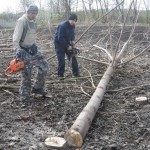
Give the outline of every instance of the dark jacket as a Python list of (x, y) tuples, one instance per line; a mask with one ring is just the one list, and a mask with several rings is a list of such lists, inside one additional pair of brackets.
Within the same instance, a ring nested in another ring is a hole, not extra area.
[(73, 41), (75, 37), (75, 26), (71, 26), (68, 20), (66, 21), (61, 22), (57, 28), (56, 32), (55, 33), (55, 40), (54, 38), (55, 46), (57, 46), (55, 45), (62, 47), (60, 48), (66, 49), (71, 45), (70, 42), (71, 41)]

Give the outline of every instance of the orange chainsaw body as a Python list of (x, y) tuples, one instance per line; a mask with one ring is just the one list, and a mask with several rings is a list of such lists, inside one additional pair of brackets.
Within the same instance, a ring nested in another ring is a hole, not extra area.
[(10, 63), (9, 67), (5, 70), (5, 75), (8, 75), (19, 71), (25, 67), (25, 65), (23, 61), (16, 61), (16, 59), (13, 59)]

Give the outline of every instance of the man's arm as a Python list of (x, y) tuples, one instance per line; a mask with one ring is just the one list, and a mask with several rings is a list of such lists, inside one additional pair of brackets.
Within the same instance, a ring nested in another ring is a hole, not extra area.
[(72, 34), (71, 41), (74, 41), (75, 39), (75, 26), (72, 30)]
[(61, 25), (60, 25), (58, 29), (58, 40), (67, 50), (70, 45), (70, 43), (68, 43), (68, 40), (67, 42), (65, 37), (66, 31), (65, 26)]
[(20, 50), (20, 45), (19, 44), (22, 36), (24, 25), (24, 24), (23, 20), (19, 19), (16, 24), (16, 25), (13, 35), (13, 44), (14, 48), (18, 50), (19, 48)]

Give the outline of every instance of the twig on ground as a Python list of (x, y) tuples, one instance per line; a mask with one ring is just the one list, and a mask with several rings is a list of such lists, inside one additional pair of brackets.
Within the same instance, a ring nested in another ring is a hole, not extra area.
[(19, 98), (19, 97), (15, 95), (11, 92), (8, 90), (4, 90), (3, 88), (3, 91), (17, 98)]
[(90, 97), (92, 96), (90, 95), (84, 91), (83, 86), (82, 88), (82, 84), (81, 87), (80, 87), (82, 92), (86, 95)]
[(109, 90), (106, 92), (120, 92), (121, 91), (130, 89), (135, 88), (140, 88), (146, 86), (150, 86), (150, 84), (142, 84), (144, 85), (134, 86), (133, 86), (122, 88), (115, 90)]
[(139, 116), (136, 111), (134, 111), (139, 121), (141, 120)]
[(86, 59), (84, 60), (92, 61), (98, 63), (104, 64), (105, 65), (109, 65), (109, 63), (103, 62), (93, 59), (88, 58), (81, 56), (77, 56), (77, 58)]
[[(92, 78), (89, 76), (83, 76), (83, 77), (69, 78), (67, 78), (63, 80), (56, 80), (50, 81), (46, 81), (46, 84), (58, 83), (68, 81), (80, 80), (81, 79)], [(103, 75), (99, 74), (98, 75), (94, 75), (91, 77), (101, 77)]]
[(85, 69), (87, 71), (91, 79), (91, 82), (90, 80), (92, 87), (96, 88), (96, 85), (95, 87), (94, 82), (91, 74), (89, 70), (82, 66), (84, 70)]

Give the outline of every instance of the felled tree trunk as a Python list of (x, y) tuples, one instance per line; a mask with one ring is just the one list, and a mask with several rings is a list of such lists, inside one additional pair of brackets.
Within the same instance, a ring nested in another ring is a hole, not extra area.
[(94, 117), (100, 105), (102, 100), (108, 84), (111, 77), (112, 76), (115, 69), (115, 63), (112, 64), (114, 65), (110, 64), (108, 67), (102, 78), (99, 83), (93, 95), (88, 103), (84, 108), (77, 118), (76, 120), (70, 129), (66, 132), (65, 137), (66, 140), (69, 146), (77, 147), (81, 147), (84, 138), (87, 132), (88, 131)]
[[(93, 95), (88, 103), (84, 108), (75, 121), (71, 128), (65, 133), (65, 137), (66, 141), (69, 146), (77, 147), (81, 147), (83, 142), (83, 140), (87, 133), (89, 129), (93, 119), (100, 105), (104, 95), (107, 86), (109, 82), (111, 77), (113, 74), (115, 70), (115, 67), (121, 64), (122, 65), (123, 63), (119, 63), (121, 59), (122, 56), (127, 48), (127, 46), (132, 40), (133, 34), (135, 29), (139, 14), (136, 16), (135, 22), (129, 37), (127, 41), (122, 45), (122, 44), (121, 40), (124, 29), (128, 15), (132, 7), (134, 0), (131, 1), (130, 7), (128, 11), (123, 25), (121, 29), (120, 35), (114, 49), (113, 48), (112, 34), (111, 30), (110, 23), (109, 24), (109, 34), (110, 48), (104, 48), (98, 43), (96, 43), (100, 45), (92, 45), (97, 48), (106, 53), (110, 63), (111, 60), (112, 64), (111, 62), (108, 67), (102, 78), (99, 83)], [(150, 47), (150, 42), (147, 47), (141, 52), (137, 55), (131, 58), (127, 61), (125, 62), (124, 63), (124, 64), (129, 62), (140, 56), (140, 55)], [(84, 35), (85, 31), (81, 36), (80, 38)], [(106, 19), (108, 19), (108, 23), (109, 22), (109, 18)], [(124, 1), (125, 0), (121, 1), (124, 2)], [(87, 31), (89, 29), (88, 27)], [(93, 26), (95, 23), (92, 25)]]

